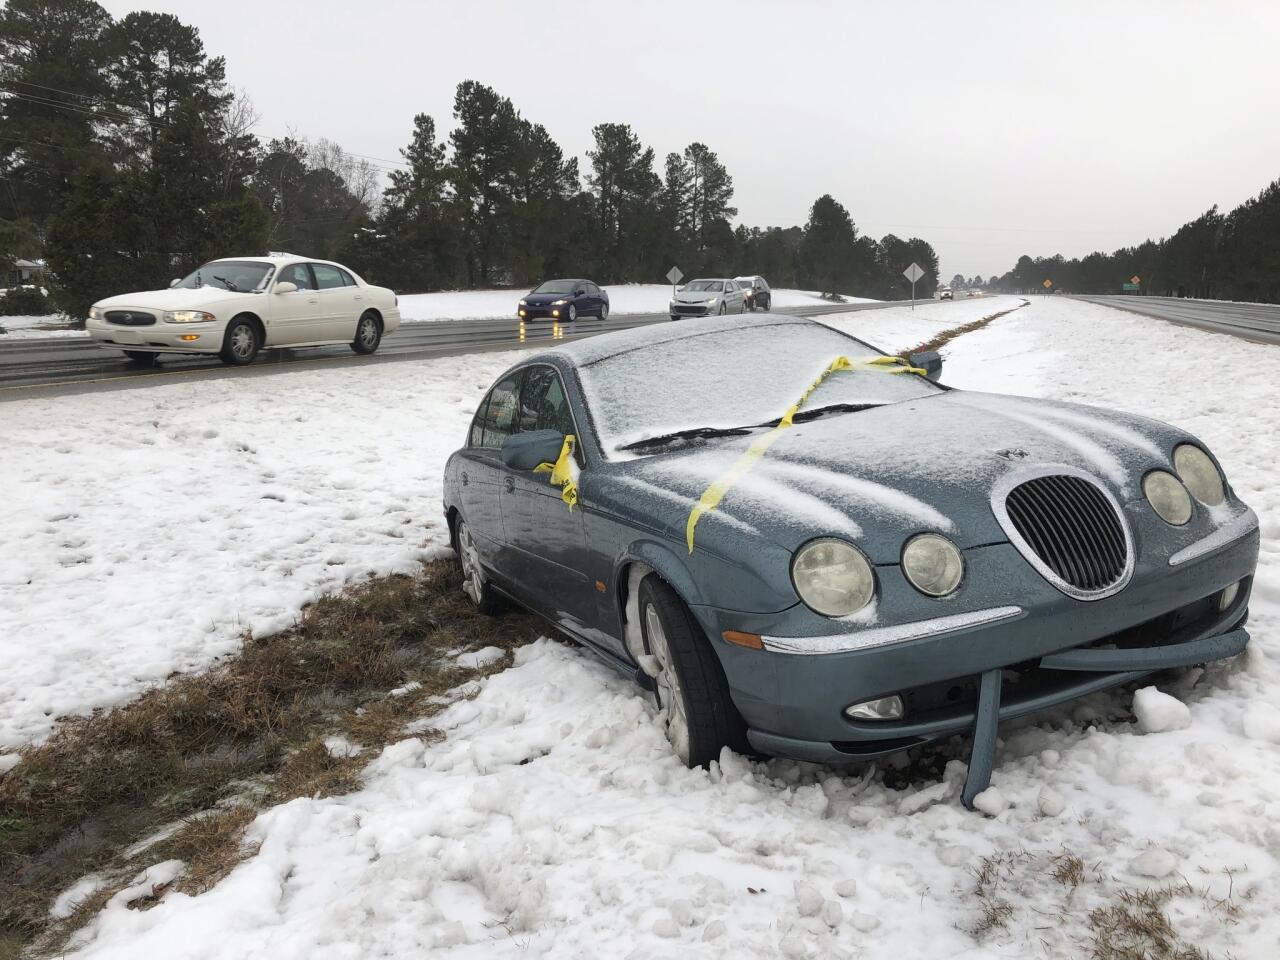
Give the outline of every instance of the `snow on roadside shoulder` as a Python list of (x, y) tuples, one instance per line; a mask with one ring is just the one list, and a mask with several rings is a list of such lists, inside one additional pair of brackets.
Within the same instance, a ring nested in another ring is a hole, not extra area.
[(913, 311), (909, 305), (897, 307), (821, 316), (815, 319), (887, 352), (901, 352), (925, 343), (947, 331), (1020, 306), (1024, 301), (1021, 297), (1001, 296), (966, 299), (946, 302), (924, 301), (917, 303)]
[(508, 353), (159, 386), (142, 389), (9, 402), (0, 406), (0, 486), (6, 491), (0, 539), (0, 753), (47, 734), (57, 717), (121, 702), (174, 672), (194, 670), (237, 650), (244, 629), (260, 635), (287, 627), (305, 603), (369, 573), (409, 572), (442, 543), (441, 495), (443, 462), (460, 443), (484, 389), (518, 354)]
[(86, 337), (88, 332), (83, 329), (72, 329), (68, 327), (66, 318), (55, 315), (43, 316), (0, 316), (0, 345), (10, 340), (23, 339)]
[[(893, 790), (882, 773), (899, 762), (842, 770), (784, 761), (753, 764), (727, 753), (711, 772), (684, 770), (670, 752), (649, 702), (635, 687), (572, 647), (545, 640), (517, 651), (514, 667), (483, 680), (476, 696), (458, 702), (432, 721), (448, 735), (433, 745), (412, 738), (390, 746), (369, 765), (362, 791), (325, 800), (297, 800), (264, 813), (251, 830), (260, 851), (212, 890), (196, 899), (170, 892), (159, 907), (139, 913), (114, 902), (91, 926), (84, 957), (390, 956), (489, 957), (913, 957), (1075, 958), (1090, 953), (1092, 910), (1121, 904), (1117, 894), (1187, 882), (1166, 908), (1178, 933), (1214, 955), (1269, 958), (1280, 935), (1280, 757), (1274, 747), (1275, 714), (1250, 708), (1276, 701), (1277, 497), (1266, 476), (1276, 461), (1239, 456), (1280, 433), (1264, 392), (1280, 380), (1271, 355), (1220, 337), (1054, 302), (1025, 309), (951, 345), (944, 380), (993, 388), (1022, 368), (1017, 358), (1046, 357), (1045, 393), (1190, 418), (1198, 406), (1155, 370), (1131, 362), (1159, 342), (1183, 373), (1204, 365), (1192, 388), (1220, 374), (1216, 357), (1259, 374), (1216, 391), (1198, 433), (1222, 455), (1234, 485), (1264, 514), (1264, 555), (1255, 592), (1254, 653), (1236, 662), (1185, 673), (1166, 691), (1189, 704), (1190, 726), (1143, 735), (1131, 721), (1126, 694), (1104, 694), (1004, 726), (986, 817), (962, 811), (957, 799), (964, 764), (949, 762), (941, 780)], [(971, 936), (981, 914), (974, 873), (991, 856), (1012, 913), (1008, 926)], [(1086, 866), (1078, 885), (1054, 880), (1055, 856), (1078, 855)], [(1244, 423), (1258, 427), (1251, 437), (1230, 438)]]

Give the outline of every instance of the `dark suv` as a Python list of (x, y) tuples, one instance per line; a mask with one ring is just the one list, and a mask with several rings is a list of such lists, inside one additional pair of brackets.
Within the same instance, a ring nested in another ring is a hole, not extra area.
[(762, 276), (746, 276), (735, 278), (744, 293), (747, 308), (753, 311), (757, 309), (769, 310), (771, 306), (771, 290)]
[(593, 282), (583, 279), (555, 279), (543, 282), (518, 303), (518, 316), (525, 320), (543, 319), (574, 321), (579, 316), (595, 316), (602, 320), (607, 318), (609, 311), (609, 298), (606, 291)]

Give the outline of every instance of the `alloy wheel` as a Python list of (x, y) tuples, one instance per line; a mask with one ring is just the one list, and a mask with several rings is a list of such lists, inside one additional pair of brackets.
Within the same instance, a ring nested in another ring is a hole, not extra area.
[(461, 523), (459, 529), (459, 553), (463, 579), (463, 592), (477, 605), (481, 604), (484, 591), (484, 583), (477, 549), (467, 524)]
[(376, 345), (378, 337), (378, 331), (377, 322), (372, 316), (366, 316), (361, 320), (358, 331), (357, 336), (361, 344), (367, 349), (371, 349)]
[(238, 359), (245, 360), (252, 356), (255, 346), (255, 336), (251, 326), (243, 323), (236, 326), (232, 331), (230, 347), (231, 353)]
[(646, 640), (651, 654), (657, 661), (659, 669), (655, 680), (659, 705), (670, 742), (683, 763), (688, 763), (690, 754), (689, 727), (683, 693), (664, 627), (656, 607), (650, 602), (644, 610)]

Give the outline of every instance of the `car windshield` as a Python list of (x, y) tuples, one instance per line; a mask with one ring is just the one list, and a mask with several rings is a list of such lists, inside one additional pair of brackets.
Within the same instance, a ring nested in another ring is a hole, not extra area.
[(572, 293), (575, 288), (577, 281), (571, 280), (550, 280), (543, 283), (533, 290), (532, 293), (539, 294), (561, 294)]
[[(660, 448), (621, 449), (645, 439), (686, 431), (719, 430), (753, 426), (778, 420), (837, 357), (845, 356), (854, 361), (881, 356), (878, 351), (820, 324), (787, 323), (709, 332), (647, 345), (581, 366), (579, 372), (600, 440), (608, 455), (628, 456), (661, 452)], [(802, 409), (811, 411), (830, 406), (867, 407), (927, 397), (942, 389), (922, 376), (887, 372), (895, 367), (855, 368), (832, 373), (807, 399)]]
[(689, 283), (683, 288), (684, 292), (720, 292), (723, 288), (723, 281), (717, 280), (694, 280)]
[(271, 264), (252, 261), (214, 261), (205, 264), (190, 274), (175, 286), (181, 288), (193, 289), (204, 287), (215, 287), (236, 292), (259, 292), (265, 288), (275, 270)]

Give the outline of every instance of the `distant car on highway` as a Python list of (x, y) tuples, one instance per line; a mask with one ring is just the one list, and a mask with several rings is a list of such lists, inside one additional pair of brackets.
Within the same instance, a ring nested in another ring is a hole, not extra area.
[(743, 291), (747, 309), (754, 311), (758, 309), (768, 311), (771, 306), (771, 290), (763, 277), (757, 275), (734, 278)]
[(443, 505), (465, 595), (483, 612), (496, 612), (505, 596), (531, 608), (651, 692), (676, 754), (689, 767), (714, 762), (725, 748), (841, 765), (883, 756), (940, 738), (974, 735), (964, 803), (987, 787), (1000, 723), (1157, 672), (1225, 660), (1246, 649), (1248, 609), (1259, 551), (1259, 519), (1235, 493), (1207, 446), (1180, 427), (1098, 407), (945, 388), (936, 351), (896, 357), (810, 319), (764, 315), (708, 319), (695, 332), (654, 325), (588, 339), (523, 359), (496, 379), (445, 468)]
[(938, 295), (940, 300), (953, 300), (953, 294), (951, 288), (945, 286), (940, 288), (939, 287)]
[(701, 317), (746, 312), (746, 300), (743, 290), (735, 279), (725, 278), (711, 279), (697, 279), (689, 282), (679, 289), (669, 305), (669, 314), (672, 321), (687, 317)]
[(385, 334), (397, 329), (401, 321), (397, 297), (392, 290), (368, 284), (344, 265), (286, 254), (209, 261), (183, 279), (175, 279), (169, 289), (123, 294), (99, 301), (90, 308), (86, 328), (94, 343), (120, 350), (133, 361), (151, 363), (160, 354), (214, 354), (230, 365), (249, 365), (262, 349), (347, 344), (358, 354), (373, 354)]
[(608, 292), (588, 279), (551, 279), (543, 282), (519, 301), (517, 313), (521, 319), (530, 320), (543, 319), (573, 321), (580, 316), (593, 316), (603, 320), (607, 319), (610, 308)]

